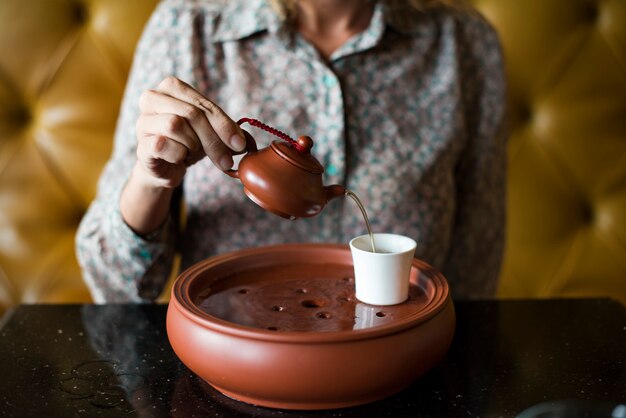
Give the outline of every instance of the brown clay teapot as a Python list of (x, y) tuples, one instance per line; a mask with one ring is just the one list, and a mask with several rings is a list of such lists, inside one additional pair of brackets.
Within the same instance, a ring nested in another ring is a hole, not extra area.
[(244, 131), (246, 138), (246, 153), (239, 163), (238, 169), (225, 171), (229, 176), (239, 179), (243, 185), (245, 194), (253, 201), (264, 209), (282, 217), (290, 219), (315, 216), (323, 209), (327, 202), (346, 193), (346, 189), (340, 185), (324, 186), (322, 178), (324, 168), (312, 154), (313, 140), (307, 136), (302, 136), (296, 141), (285, 134), (254, 119), (242, 118), (237, 124), (247, 122), (280, 137), (283, 141), (273, 141), (268, 147), (258, 150), (255, 140), (248, 132)]

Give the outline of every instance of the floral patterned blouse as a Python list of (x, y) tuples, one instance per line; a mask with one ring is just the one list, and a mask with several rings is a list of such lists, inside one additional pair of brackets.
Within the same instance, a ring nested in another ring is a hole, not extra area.
[[(194, 86), (234, 118), (253, 117), (294, 137), (306, 134), (314, 139), (313, 155), (325, 166), (324, 184), (341, 183), (361, 197), (375, 232), (392, 232), (410, 236), (419, 243), (415, 255), (445, 273), (455, 297), (488, 297), (495, 292), (503, 250), (506, 146), (503, 130), (505, 91), (502, 54), (496, 33), (476, 11), (439, 9), (422, 12), (408, 7), (399, 11), (378, 0), (368, 29), (346, 41), (327, 61), (317, 53), (316, 49), (280, 18), (266, 0), (165, 0), (157, 7), (139, 43), (120, 114), (112, 158), (104, 169), (95, 198), (80, 226), (77, 238), (77, 255), (95, 302), (152, 301), (160, 295), (170, 274), (175, 253), (181, 253), (181, 269), (210, 256), (243, 248), (294, 242), (346, 243), (367, 230), (358, 206), (349, 198), (332, 199), (318, 216), (290, 221), (265, 211), (245, 196), (240, 182), (224, 174), (206, 158), (188, 169), (184, 182), (184, 229), (170, 219), (162, 229), (148, 237), (137, 236), (123, 221), (119, 207), (120, 194), (136, 160), (135, 124), (139, 115), (138, 98), (143, 90), (154, 88), (171, 74)], [(262, 148), (276, 138), (263, 131), (244, 125)]]

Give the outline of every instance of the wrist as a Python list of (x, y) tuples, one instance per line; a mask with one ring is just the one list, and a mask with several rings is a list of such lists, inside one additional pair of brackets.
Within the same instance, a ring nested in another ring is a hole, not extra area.
[(132, 182), (135, 187), (139, 187), (143, 189), (147, 192), (156, 193), (166, 193), (167, 190), (173, 190), (180, 184), (181, 180), (176, 181), (169, 179), (155, 177), (152, 172), (143, 165), (140, 161), (136, 161), (130, 176), (129, 183)]
[(120, 210), (124, 221), (130, 228), (140, 235), (147, 235), (158, 229), (165, 221), (169, 213), (170, 203), (174, 189), (163, 184), (155, 179), (144, 171), (140, 164), (136, 164), (127, 183), (122, 192), (120, 199)]

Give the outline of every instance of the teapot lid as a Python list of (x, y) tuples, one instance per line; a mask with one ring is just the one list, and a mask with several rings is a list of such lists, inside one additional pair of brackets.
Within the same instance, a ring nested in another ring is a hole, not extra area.
[(296, 166), (313, 174), (321, 174), (324, 172), (324, 168), (316, 158), (311, 153), (311, 149), (313, 146), (313, 140), (307, 136), (300, 136), (294, 145), (290, 142), (280, 141), (274, 141), (271, 143), (271, 147), (275, 152), (288, 161)]

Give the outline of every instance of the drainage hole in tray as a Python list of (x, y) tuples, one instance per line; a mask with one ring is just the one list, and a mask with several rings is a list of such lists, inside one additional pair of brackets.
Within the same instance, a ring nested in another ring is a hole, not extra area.
[(308, 308), (318, 308), (324, 306), (324, 303), (320, 301), (316, 300), (303, 300), (301, 303), (302, 306)]
[(376, 313), (377, 318), (378, 317), (382, 317), (381, 318), (386, 316), (387, 314), (384, 312), (380, 311)]

